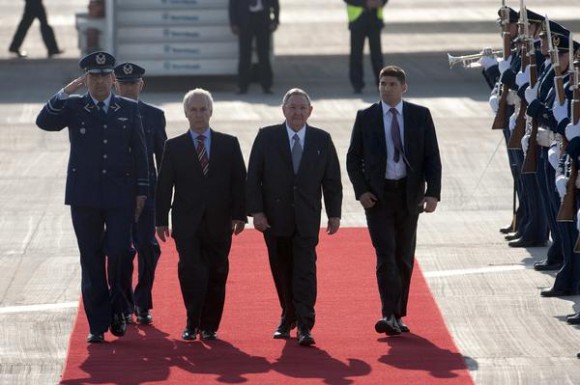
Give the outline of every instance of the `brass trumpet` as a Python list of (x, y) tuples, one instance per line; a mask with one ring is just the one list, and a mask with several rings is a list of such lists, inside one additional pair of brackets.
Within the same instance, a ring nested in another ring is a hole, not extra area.
[(491, 57), (495, 57), (501, 54), (503, 52), (500, 50), (493, 51), (490, 49), (484, 49), (482, 52), (475, 54), (460, 56), (453, 56), (448, 53), (448, 60), (450, 68), (453, 68), (457, 63), (462, 63), (464, 68), (477, 68), (481, 66), (478, 61), (482, 57), (487, 56)]

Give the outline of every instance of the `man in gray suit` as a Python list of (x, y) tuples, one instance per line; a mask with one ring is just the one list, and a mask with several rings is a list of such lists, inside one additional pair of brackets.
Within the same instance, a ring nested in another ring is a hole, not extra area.
[(349, 149), (347, 155), (347, 171), (354, 188), (356, 198), (365, 210), (369, 232), (376, 251), (377, 262), (376, 273), (382, 307), (382, 317), (375, 325), (376, 332), (396, 335), (410, 330), (402, 320), (407, 313), (407, 305), (415, 252), (417, 221), (420, 212), (434, 212), (440, 199), (441, 181), (441, 162), (435, 129), (429, 109), (403, 100), (403, 94), (407, 91), (406, 73), (398, 66), (387, 66), (380, 71), (379, 89), (382, 100), (358, 112), (354, 125)]
[(282, 110), (286, 119), (284, 123), (263, 128), (259, 131), (252, 148), (249, 162), (247, 184), (247, 207), (255, 228), (263, 233), (268, 250), (270, 265), (282, 310), (281, 321), (274, 334), (275, 339), (289, 339), (291, 329), (298, 325), (298, 343), (306, 347), (315, 343), (311, 333), (315, 321), (316, 281), (316, 249), (320, 227), (322, 206), (321, 201), (323, 195), (328, 218), (327, 234), (333, 234), (338, 231), (340, 224), (342, 193), (340, 170), (337, 154), (330, 135), (326, 132), (306, 124), (312, 110), (310, 97), (304, 90), (294, 88), (288, 91), (283, 98)]

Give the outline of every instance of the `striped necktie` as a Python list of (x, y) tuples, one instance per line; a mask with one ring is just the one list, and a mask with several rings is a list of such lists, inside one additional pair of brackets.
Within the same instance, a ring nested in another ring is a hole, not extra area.
[(205, 139), (205, 135), (199, 135), (197, 138), (197, 143), (196, 150), (198, 155), (198, 159), (200, 163), (201, 168), (204, 175), (207, 175), (209, 168), (209, 160), (207, 152), (204, 143)]

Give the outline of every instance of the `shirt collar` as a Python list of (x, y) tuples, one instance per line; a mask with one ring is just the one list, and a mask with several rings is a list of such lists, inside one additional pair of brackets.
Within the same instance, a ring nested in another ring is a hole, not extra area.
[[(396, 109), (400, 116), (401, 115), (402, 117), (403, 109), (403, 100), (401, 100), (394, 108)], [(383, 108), (383, 114), (385, 114), (390, 111), (390, 110), (392, 107), (388, 105), (383, 101), (381, 99), (382, 110)]]
[[(103, 100), (103, 101), (105, 105), (105, 110), (108, 110), (109, 106), (110, 106), (112, 97), (112, 93), (110, 93), (108, 97)], [(95, 99), (92, 95), (89, 94), (94, 103), (94, 104), (96, 107), (99, 102), (99, 101)]]
[(293, 134), (297, 134), (300, 139), (300, 140), (303, 144), (304, 141), (306, 129), (306, 125), (304, 126), (298, 131), (297, 132), (292, 129), (288, 126), (287, 122), (285, 122), (287, 133), (290, 139), (295, 135)]

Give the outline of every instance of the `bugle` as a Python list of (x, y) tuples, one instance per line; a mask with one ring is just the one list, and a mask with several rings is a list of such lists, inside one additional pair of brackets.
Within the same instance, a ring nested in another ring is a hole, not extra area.
[(481, 67), (480, 62), (479, 64), (479, 59), (485, 56), (489, 56), (492, 57), (497, 56), (503, 52), (500, 50), (493, 51), (489, 50), (485, 50), (481, 52), (476, 54), (457, 56), (453, 56), (448, 53), (447, 55), (450, 68), (454, 68), (453, 67), (461, 62), (464, 68), (476, 68)]

